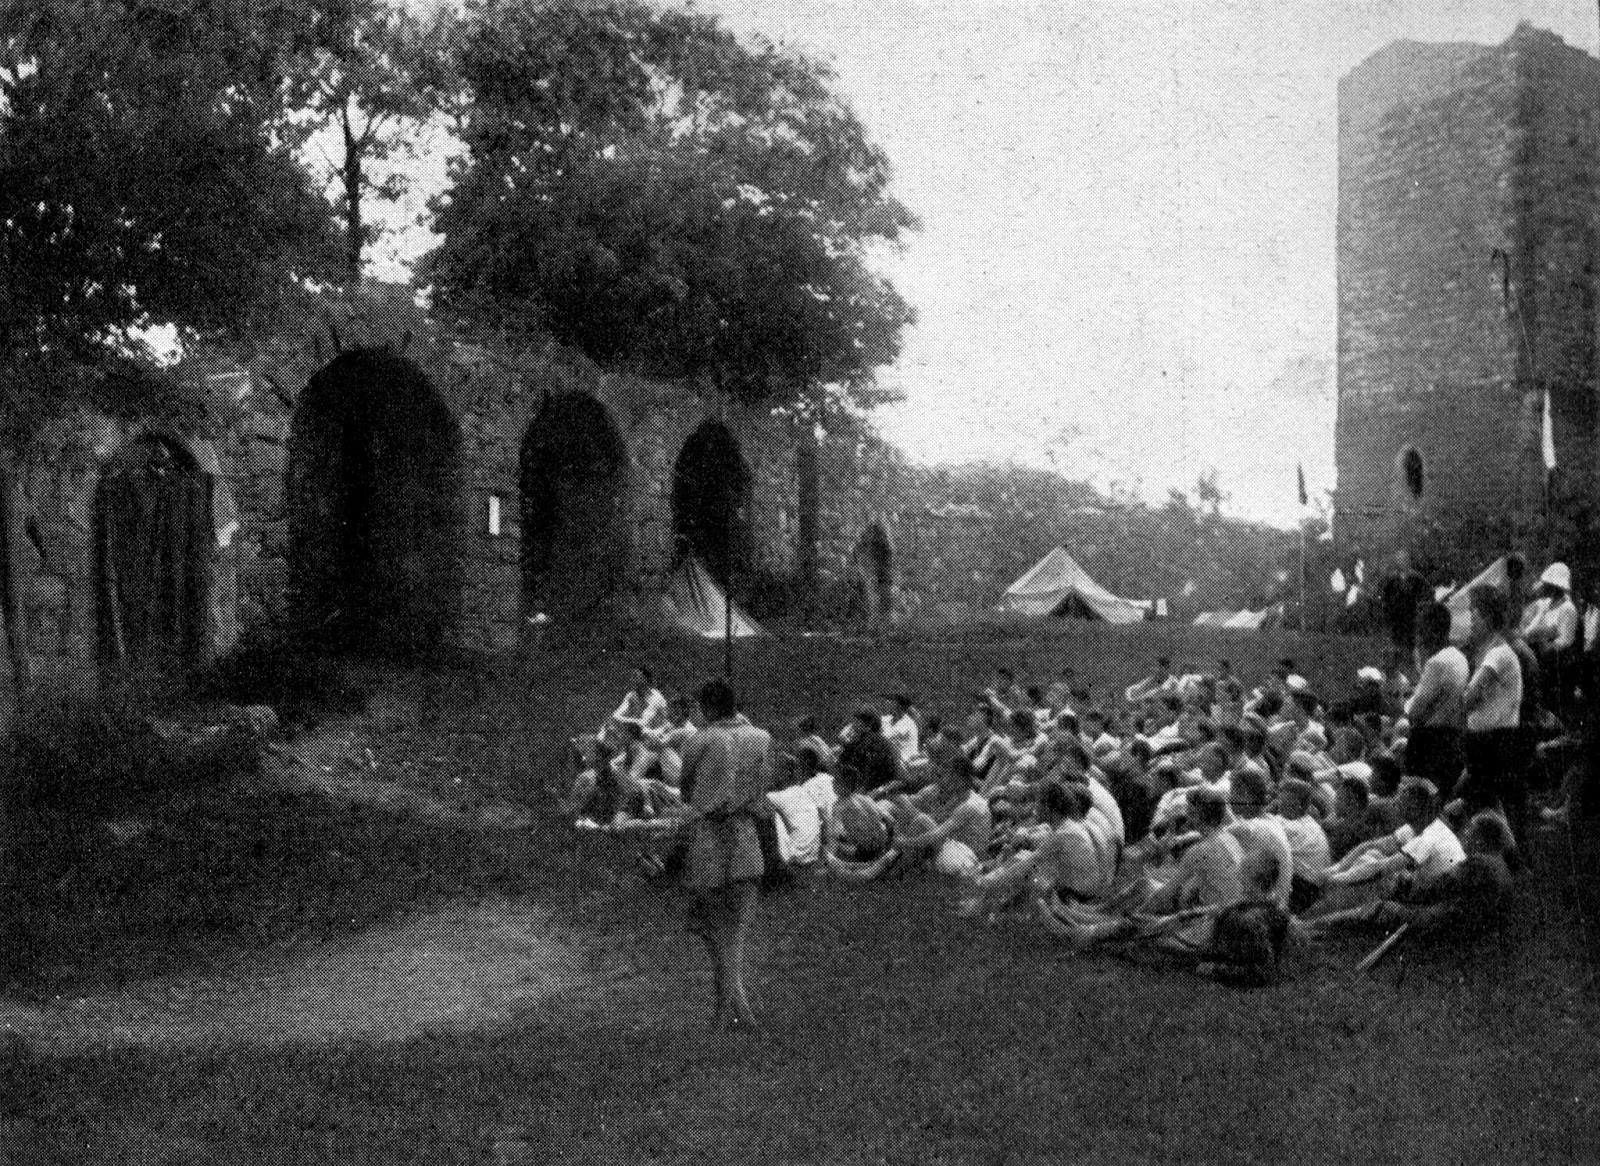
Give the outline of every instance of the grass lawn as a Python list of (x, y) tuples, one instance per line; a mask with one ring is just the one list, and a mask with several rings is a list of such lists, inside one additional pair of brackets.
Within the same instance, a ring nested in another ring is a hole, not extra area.
[[(1472, 953), (1404, 944), (1370, 976), (1352, 968), (1378, 937), (1353, 938), (1300, 953), (1282, 984), (1253, 992), (1221, 987), (1147, 960), (1070, 956), (1022, 919), (992, 929), (952, 917), (950, 891), (930, 879), (859, 888), (813, 880), (764, 900), (754, 947), (756, 1003), (769, 1032), (759, 1039), (707, 1033), (708, 975), (672, 895), (641, 883), (606, 839), (572, 833), (548, 815), (558, 742), (609, 712), (635, 659), (654, 664), (668, 687), (689, 688), (720, 659), (714, 646), (644, 641), (554, 648), (527, 665), (364, 674), (375, 697), (366, 715), (295, 743), (314, 769), (217, 792), (161, 814), (140, 843), (98, 858), (37, 937), (37, 959), (0, 997), (0, 1025), (25, 1037), (0, 1055), (0, 1163), (427, 1162), (1088, 1163), (1092, 1162), (1600, 1162), (1600, 1025), (1593, 982), (1600, 950), (1596, 845), (1588, 835), (1544, 834), (1520, 893), (1523, 919)], [(1153, 626), (1118, 630), (1066, 624), (1030, 638), (994, 628), (945, 642), (775, 640), (739, 650), (738, 671), (754, 719), (771, 725), (806, 710), (837, 720), (856, 698), (906, 686), (933, 706), (954, 705), (1005, 661), (1043, 678), (1068, 662), (1097, 687), (1128, 684), (1159, 651), (1193, 665), (1227, 654), (1247, 677), (1289, 653), (1322, 689), (1338, 691), (1373, 644)]]

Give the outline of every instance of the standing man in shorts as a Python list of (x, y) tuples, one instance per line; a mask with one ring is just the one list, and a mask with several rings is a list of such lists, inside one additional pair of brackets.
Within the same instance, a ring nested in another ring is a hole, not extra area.
[(714, 1026), (724, 1024), (734, 1030), (752, 1030), (757, 1026), (744, 984), (745, 945), (764, 863), (756, 819), (773, 813), (765, 796), (773, 781), (773, 744), (771, 734), (750, 724), (738, 711), (736, 694), (726, 680), (714, 679), (700, 687), (698, 701), (706, 724), (683, 747), (682, 791), (690, 810), (683, 886), (692, 894), (689, 928), (703, 940), (711, 957), (715, 997)]

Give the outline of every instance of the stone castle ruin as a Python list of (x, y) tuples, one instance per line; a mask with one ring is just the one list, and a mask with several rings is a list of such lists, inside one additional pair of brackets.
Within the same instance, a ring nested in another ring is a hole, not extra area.
[[(1459, 578), (1510, 546), (1533, 553), (1577, 557), (1593, 523), (1597, 481), (1597, 280), (1600, 270), (1600, 60), (1525, 24), (1501, 45), (1395, 43), (1371, 56), (1342, 80), (1339, 92), (1337, 539), (1346, 557), (1374, 560), (1401, 546), (1413, 550), (1427, 569)], [(1546, 391), (1559, 469), (1547, 476), (1543, 440)]]
[[(195, 665), (217, 657), (252, 627), (298, 627), (320, 644), (407, 654), (439, 647), (502, 653), (522, 645), (535, 612), (561, 624), (614, 619), (655, 621), (667, 577), (683, 555), (697, 554), (717, 578), (791, 575), (802, 568), (836, 580), (855, 571), (859, 548), (886, 541), (854, 492), (856, 445), (823, 439), (779, 414), (672, 384), (611, 375), (552, 345), (531, 354), (453, 332), (415, 307), (409, 289), (370, 285), (351, 295), (326, 295), (319, 324), (270, 338), (258, 352), (200, 354), (175, 371), (201, 388), (207, 417), (187, 431), (88, 417), (59, 426), (38, 443), (25, 478), (28, 542), (22, 557), (24, 633), (38, 678), (94, 675), (94, 664)], [(879, 596), (888, 591), (887, 564), (874, 561)]]

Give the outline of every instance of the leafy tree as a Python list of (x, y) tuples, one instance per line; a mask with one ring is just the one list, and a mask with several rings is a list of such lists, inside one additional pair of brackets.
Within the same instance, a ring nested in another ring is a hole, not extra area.
[(490, 304), (503, 319), (530, 322), (605, 364), (659, 376), (704, 378), (750, 401), (787, 405), (809, 416), (881, 400), (872, 371), (893, 358), (912, 311), (870, 263), (874, 249), (895, 244), (915, 220), (888, 192), (889, 166), (819, 64), (766, 43), (744, 44), (712, 17), (634, 3), (540, 5), (523, 0), (477, 0), (469, 9), (458, 62), (468, 102), (460, 127), (469, 155), (437, 212), (443, 242), (425, 268), (445, 301)]
[(298, 276), (321, 273), (335, 256), (327, 209), (289, 153), (268, 131), (283, 44), (292, 44), (297, 22), (285, 7), (282, 25), (267, 24), (247, 0), (214, 0), (204, 7), (111, 0), (0, 0), (0, 398), (6, 439), (0, 443), (0, 533), (0, 591), (14, 676), (23, 685), (27, 675), (12, 549), (17, 545), (16, 462), (40, 426), (85, 407), (124, 416), (183, 413), (193, 404), (150, 370), (133, 335), (143, 326), (167, 322), (191, 330), (231, 330), (241, 327), (257, 304), (293, 293)]
[(455, 92), (449, 68), (453, 16), (447, 7), (427, 19), (385, 0), (330, 0), (313, 13), (301, 52), (290, 55), (280, 97), (283, 107), (282, 131), (304, 154), (320, 155), (327, 161), (322, 175), (335, 192), (344, 231), (344, 263), (348, 279), (360, 280), (365, 247), (376, 241), (379, 232), (366, 213), (369, 198), (396, 200), (405, 193), (411, 179), (401, 170), (391, 170), (379, 180), (373, 169), (396, 160), (416, 160), (418, 140), (430, 119), (449, 108)]

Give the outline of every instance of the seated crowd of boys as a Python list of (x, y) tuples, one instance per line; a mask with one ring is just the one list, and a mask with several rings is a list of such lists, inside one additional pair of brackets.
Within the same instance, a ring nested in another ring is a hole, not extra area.
[[(1449, 772), (1406, 772), (1407, 742), (1418, 691), (1400, 675), (1362, 668), (1349, 695), (1330, 706), (1283, 660), (1261, 687), (1249, 691), (1224, 660), (1211, 673), (1178, 675), (1163, 658), (1154, 673), (1109, 701), (1095, 701), (1069, 667), (1049, 688), (1025, 685), (1005, 668), (959, 718), (923, 717), (903, 692), (858, 710), (832, 740), (808, 717), (799, 719), (768, 799), (782, 859), (792, 866), (859, 882), (925, 870), (952, 880), (963, 915), (992, 922), (1005, 911), (1027, 914), (1075, 947), (1140, 944), (1187, 955), (1212, 974), (1254, 976), (1275, 964), (1293, 914), (1313, 933), (1355, 923), (1480, 930), (1500, 913), (1520, 860), (1512, 827), (1498, 806), (1450, 799)], [(581, 773), (567, 806), (584, 826), (663, 839), (684, 813), (678, 749), (695, 729), (688, 703), (664, 698), (644, 670), (600, 734), (575, 741)], [(646, 862), (659, 865), (660, 842), (640, 848)]]

